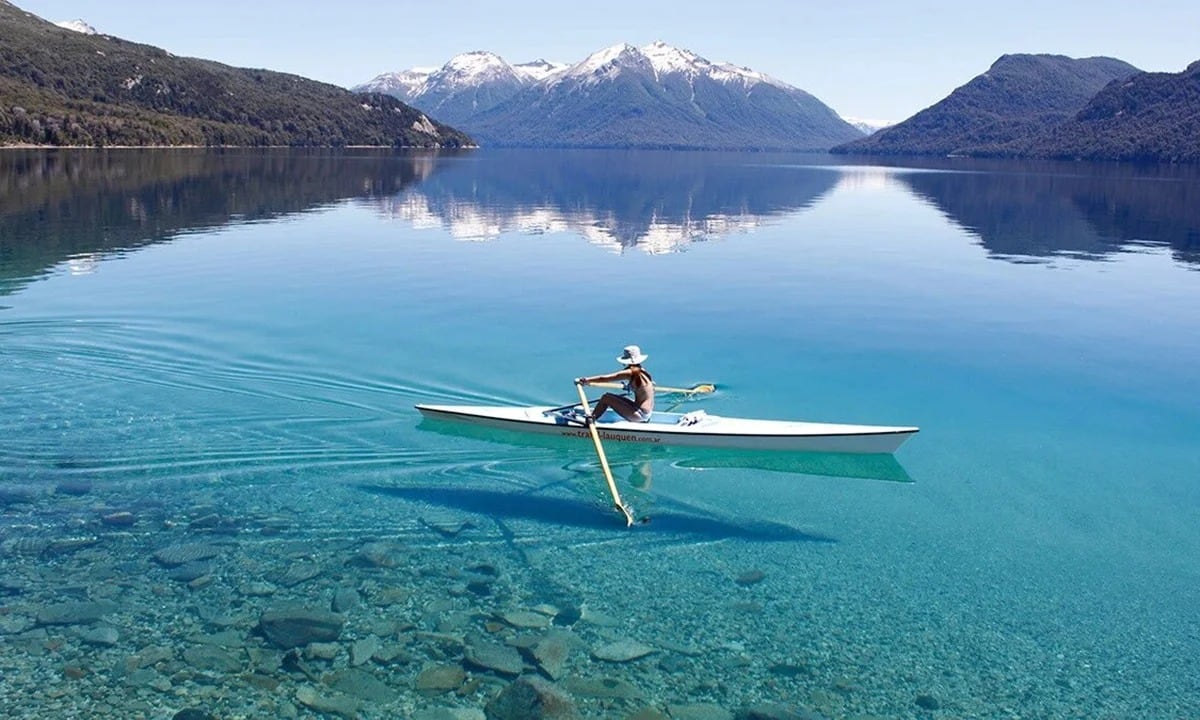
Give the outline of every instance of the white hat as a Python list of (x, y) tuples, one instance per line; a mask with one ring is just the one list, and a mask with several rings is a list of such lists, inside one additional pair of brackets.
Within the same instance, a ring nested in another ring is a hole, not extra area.
[(642, 353), (640, 349), (637, 345), (631, 345), (625, 347), (621, 356), (617, 358), (618, 362), (627, 365), (640, 364), (646, 360), (648, 356)]

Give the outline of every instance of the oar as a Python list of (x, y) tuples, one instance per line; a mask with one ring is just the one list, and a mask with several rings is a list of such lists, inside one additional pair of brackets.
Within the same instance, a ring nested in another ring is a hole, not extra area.
[[(715, 384), (709, 383), (700, 383), (688, 388), (684, 388), (655, 385), (655, 392), (683, 394), (706, 394), (713, 393), (716, 389)], [(596, 387), (624, 389), (625, 385), (623, 383), (609, 382), (594, 382), (589, 384)]]
[[(600, 438), (595, 421), (587, 423), (602, 468), (616, 509), (623, 514), (627, 522), (627, 526), (632, 526), (634, 521), (632, 508), (625, 504), (621, 499), (611, 472)], [(585, 392), (581, 383), (577, 382), (575, 384), (578, 391), (582, 408), (585, 413), (590, 415), (590, 407)]]

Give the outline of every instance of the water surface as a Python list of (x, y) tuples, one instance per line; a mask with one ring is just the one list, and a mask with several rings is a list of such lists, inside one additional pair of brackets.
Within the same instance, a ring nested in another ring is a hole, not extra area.
[[(452, 155), (224, 151), (9, 152), (0, 154), (0, 543), (5, 715), (42, 718), (49, 712), (164, 717), (187, 705), (225, 716), (314, 716), (312, 692), (353, 703), (364, 718), (483, 707), (513, 678), (469, 660), (482, 648), (552, 638), (570, 649), (558, 674), (525, 655), (526, 672), (547, 674), (588, 717), (625, 717), (648, 706), (684, 715), (704, 703), (732, 711), (768, 702), (834, 717), (1192, 717), (1200, 714), (1198, 407), (1200, 352), (1200, 179), (1190, 169), (955, 161), (847, 165), (845, 158), (769, 154), (485, 151)], [(894, 459), (612, 450), (619, 486), (651, 523), (622, 529), (589, 446), (467, 431), (421, 421), (414, 403), (570, 403), (573, 377), (609, 371), (627, 343), (641, 344), (660, 383), (717, 382), (717, 394), (683, 406), (731, 415), (921, 426)], [(325, 610), (342, 590), (356, 591), (332, 659), (303, 655), (307, 676), (257, 629), (263, 611), (292, 603)], [(219, 549), (195, 578), (181, 579), (154, 554), (178, 544)], [(96, 622), (48, 623), (47, 609), (75, 602), (114, 603)], [(640, 642), (655, 652), (625, 663), (596, 659), (594, 651), (614, 641)], [(431, 692), (425, 673), (452, 666), (466, 673), (457, 691)], [(519, 610), (557, 616), (551, 628), (515, 627), (504, 615)], [(354, 656), (358, 641), (383, 647), (372, 660)]]

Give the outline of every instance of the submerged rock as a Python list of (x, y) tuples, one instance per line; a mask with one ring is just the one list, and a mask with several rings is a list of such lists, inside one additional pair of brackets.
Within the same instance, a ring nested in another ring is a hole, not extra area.
[(709, 703), (695, 703), (691, 704), (668, 705), (668, 713), (672, 720), (734, 720), (734, 714), (717, 705)]
[(554, 680), (560, 680), (565, 671), (566, 660), (569, 654), (572, 643), (572, 638), (563, 634), (551, 634), (539, 640), (532, 650), (532, 654), (541, 670)]
[(118, 607), (115, 603), (104, 601), (100, 602), (71, 602), (48, 606), (41, 608), (37, 615), (37, 625), (58, 625), (85, 624), (97, 622), (105, 615), (115, 611)]
[(216, 647), (202, 645), (186, 648), (183, 652), (183, 658), (188, 665), (197, 670), (230, 674), (238, 672), (242, 669), (241, 664), (233, 655)]
[(327, 695), (319, 693), (311, 687), (303, 686), (297, 689), (295, 698), (303, 705), (319, 712), (331, 714), (349, 720), (355, 720), (358, 716), (358, 711), (361, 703), (354, 698), (340, 693)]
[(536, 676), (525, 676), (519, 678), (504, 689), (485, 706), (486, 717), (490, 720), (575, 720), (580, 717), (575, 705), (569, 696), (550, 682)]
[(329, 611), (305, 608), (275, 608), (262, 613), (259, 625), (267, 639), (280, 648), (289, 649), (313, 642), (332, 641), (339, 639), (344, 621), (343, 616)]
[(189, 562), (173, 568), (167, 572), (167, 577), (178, 582), (188, 582), (188, 583), (211, 574), (214, 568), (212, 563), (208, 561), (199, 561), (195, 562)]
[(153, 554), (154, 559), (161, 564), (169, 567), (173, 567), (216, 557), (225, 551), (225, 546), (203, 543), (190, 543), (173, 545), (160, 549)]
[(357, 589), (350, 587), (339, 587), (336, 590), (331, 601), (331, 608), (334, 612), (343, 613), (353, 609), (358, 606), (360, 600), (360, 596)]
[(399, 693), (370, 673), (361, 669), (349, 668), (333, 672), (323, 680), (331, 688), (351, 696), (374, 703), (383, 704), (391, 703), (397, 699)]
[(519, 675), (524, 667), (524, 663), (518, 650), (509, 646), (486, 643), (480, 643), (466, 646), (464, 654), (466, 661), (472, 665), (493, 671), (505, 675)]
[(505, 622), (513, 627), (527, 629), (540, 629), (548, 627), (551, 622), (551, 618), (543, 614), (529, 611), (519, 610), (501, 612), (500, 618)]
[(743, 708), (736, 713), (735, 720), (827, 720), (823, 715), (807, 710), (795, 710), (783, 705), (771, 703), (766, 703)]
[(628, 662), (656, 652), (655, 648), (633, 640), (623, 639), (594, 649), (592, 655), (597, 659), (612, 662)]
[(425, 668), (417, 677), (415, 681), (415, 687), (419, 692), (436, 693), (455, 690), (461, 687), (466, 678), (466, 672), (458, 665), (440, 664)]
[(364, 638), (358, 640), (354, 642), (351, 648), (351, 665), (356, 667), (362, 665), (372, 658), (375, 653), (380, 649), (381, 645), (380, 639), (374, 635), (369, 635)]
[(115, 646), (119, 640), (119, 631), (111, 626), (105, 625), (103, 626), (88, 628), (80, 631), (79, 636), (82, 641), (88, 644), (100, 646)]
[(276, 584), (285, 587), (293, 587), (323, 574), (323, 568), (314, 563), (304, 562), (291, 564), (286, 568), (272, 575), (269, 579)]
[(588, 678), (572, 676), (563, 681), (564, 688), (573, 695), (582, 698), (596, 698), (605, 699), (609, 698), (630, 699), (640, 699), (642, 695), (641, 691), (635, 686), (621, 678), (601, 677)]
[(744, 586), (748, 586), (756, 584), (764, 580), (766, 576), (762, 570), (756, 568), (740, 573), (736, 579), (736, 584)]

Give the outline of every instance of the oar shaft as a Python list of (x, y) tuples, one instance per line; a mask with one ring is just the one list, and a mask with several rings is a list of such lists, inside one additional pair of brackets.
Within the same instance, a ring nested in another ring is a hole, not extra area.
[[(655, 385), (656, 392), (690, 394), (705, 394), (715, 392), (715, 385), (708, 383), (702, 383), (689, 388), (670, 387), (670, 386)], [(625, 387), (623, 383), (609, 382), (594, 382), (588, 384), (596, 387), (622, 389)]]
[[(595, 422), (593, 421), (587, 424), (606, 480), (616, 508), (624, 514), (628, 526), (632, 526), (633, 522), (632, 514), (621, 499), (610, 469)], [(576, 387), (578, 391), (582, 408), (585, 413), (590, 415), (590, 407), (582, 384), (577, 382)]]

